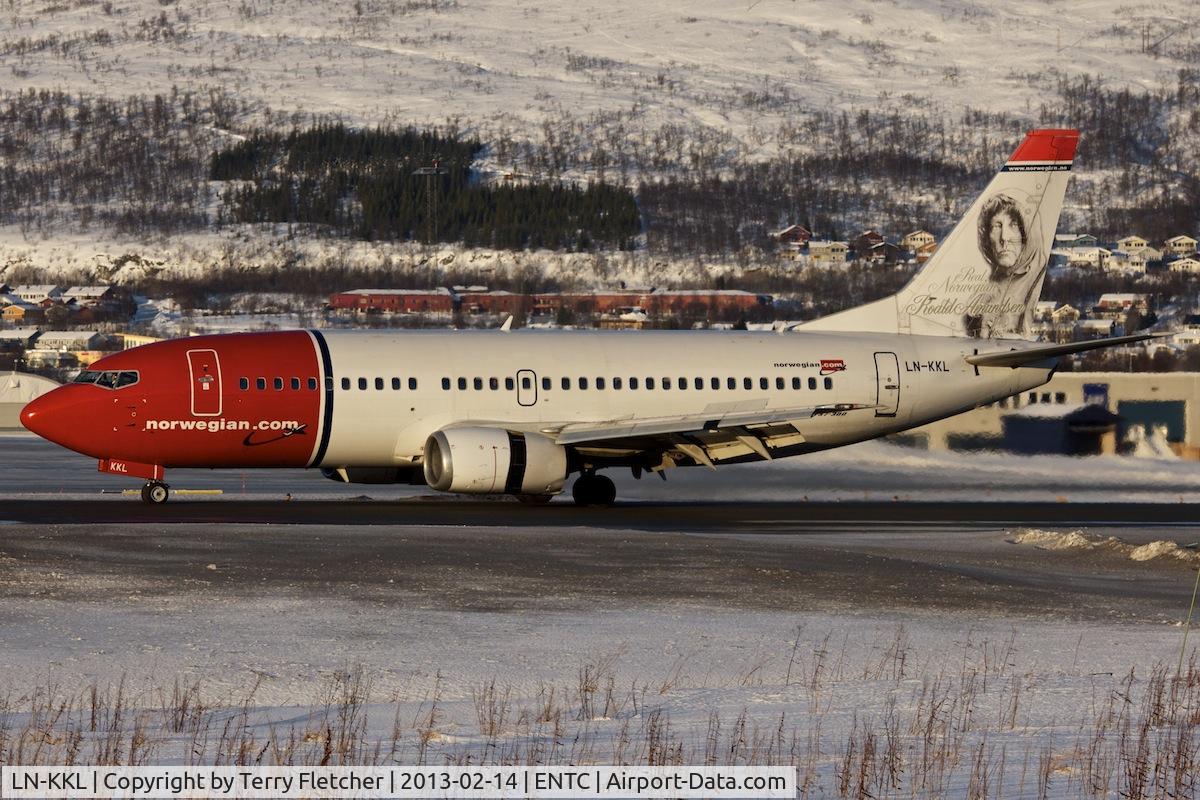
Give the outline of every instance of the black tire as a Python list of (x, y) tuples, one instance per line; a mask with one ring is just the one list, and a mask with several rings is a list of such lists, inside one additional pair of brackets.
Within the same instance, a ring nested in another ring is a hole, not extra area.
[(572, 496), (577, 505), (588, 507), (603, 506), (610, 506), (614, 503), (616, 495), (616, 487), (612, 480), (605, 476), (593, 474), (585, 474), (578, 478), (572, 488)]
[(141, 491), (141, 496), (144, 503), (152, 505), (164, 504), (169, 498), (169, 488), (165, 483), (157, 482), (148, 482), (143, 487)]

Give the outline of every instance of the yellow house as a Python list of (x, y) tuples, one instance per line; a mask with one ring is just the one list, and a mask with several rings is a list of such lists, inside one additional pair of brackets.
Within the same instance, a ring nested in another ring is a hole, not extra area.
[(124, 333), (120, 335), (123, 345), (123, 349), (127, 350), (139, 346), (156, 342), (161, 341), (160, 337), (151, 336), (142, 334)]
[(911, 232), (901, 239), (901, 247), (915, 253), (922, 248), (936, 243), (936, 238), (929, 232), (921, 230)]

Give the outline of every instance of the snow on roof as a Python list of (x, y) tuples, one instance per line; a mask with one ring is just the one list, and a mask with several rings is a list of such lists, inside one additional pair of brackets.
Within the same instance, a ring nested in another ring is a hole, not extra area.
[(1132, 293), (1106, 293), (1101, 295), (1099, 303), (1110, 302), (1136, 302), (1146, 296), (1142, 294)]
[(435, 289), (369, 289), (361, 288), (338, 293), (341, 294), (356, 294), (377, 296), (386, 295), (403, 296), (436, 294), (437, 295), (447, 295), (451, 294), (450, 290), (444, 287), (440, 287)]
[(700, 296), (704, 297), (713, 296), (753, 296), (754, 293), (743, 290), (662, 290), (654, 291), (652, 294), (666, 296)]
[(61, 289), (58, 285), (48, 284), (43, 285), (20, 285), (12, 287), (13, 293), (41, 293), (48, 294)]
[(64, 331), (61, 330), (57, 331), (44, 331), (38, 339), (39, 347), (43, 346), (48, 342), (75, 342), (86, 341), (101, 335), (98, 331), (92, 330)]
[(40, 330), (35, 327), (25, 327), (6, 330), (0, 330), (0, 340), (10, 341), (19, 340), (26, 340), (36, 335)]

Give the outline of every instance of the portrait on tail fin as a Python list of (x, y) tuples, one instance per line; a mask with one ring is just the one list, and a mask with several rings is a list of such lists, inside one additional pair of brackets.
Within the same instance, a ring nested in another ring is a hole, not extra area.
[(981, 207), (977, 223), (978, 250), (988, 269), (986, 284), (964, 317), (964, 327), (967, 335), (988, 339), (1000, 334), (1027, 334), (1032, 309), (1036, 301), (1047, 262), (1041, 243), (1045, 237), (1037, 210), (1037, 202), (1019, 190), (1009, 189), (988, 197)]

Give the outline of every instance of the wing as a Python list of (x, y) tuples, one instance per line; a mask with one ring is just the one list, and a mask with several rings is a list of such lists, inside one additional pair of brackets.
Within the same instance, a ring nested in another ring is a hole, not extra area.
[(541, 431), (553, 437), (556, 443), (593, 455), (619, 457), (642, 453), (658, 457), (660, 461), (651, 463), (650, 469), (667, 457), (676, 464), (685, 459), (711, 468), (719, 461), (750, 458), (771, 459), (773, 450), (805, 443), (802, 429), (804, 421), (824, 415), (841, 415), (877, 406), (845, 403), (767, 409), (765, 400), (752, 402), (711, 404), (699, 414), (635, 419), (631, 417), (596, 422), (568, 423), (555, 430), (543, 427)]
[(1005, 351), (982, 353), (965, 356), (967, 363), (977, 366), (1013, 368), (1036, 363), (1054, 357), (1108, 347), (1133, 343), (1155, 338), (1160, 338), (1169, 334), (1142, 333), (1125, 336), (1055, 345), (1043, 345)]

